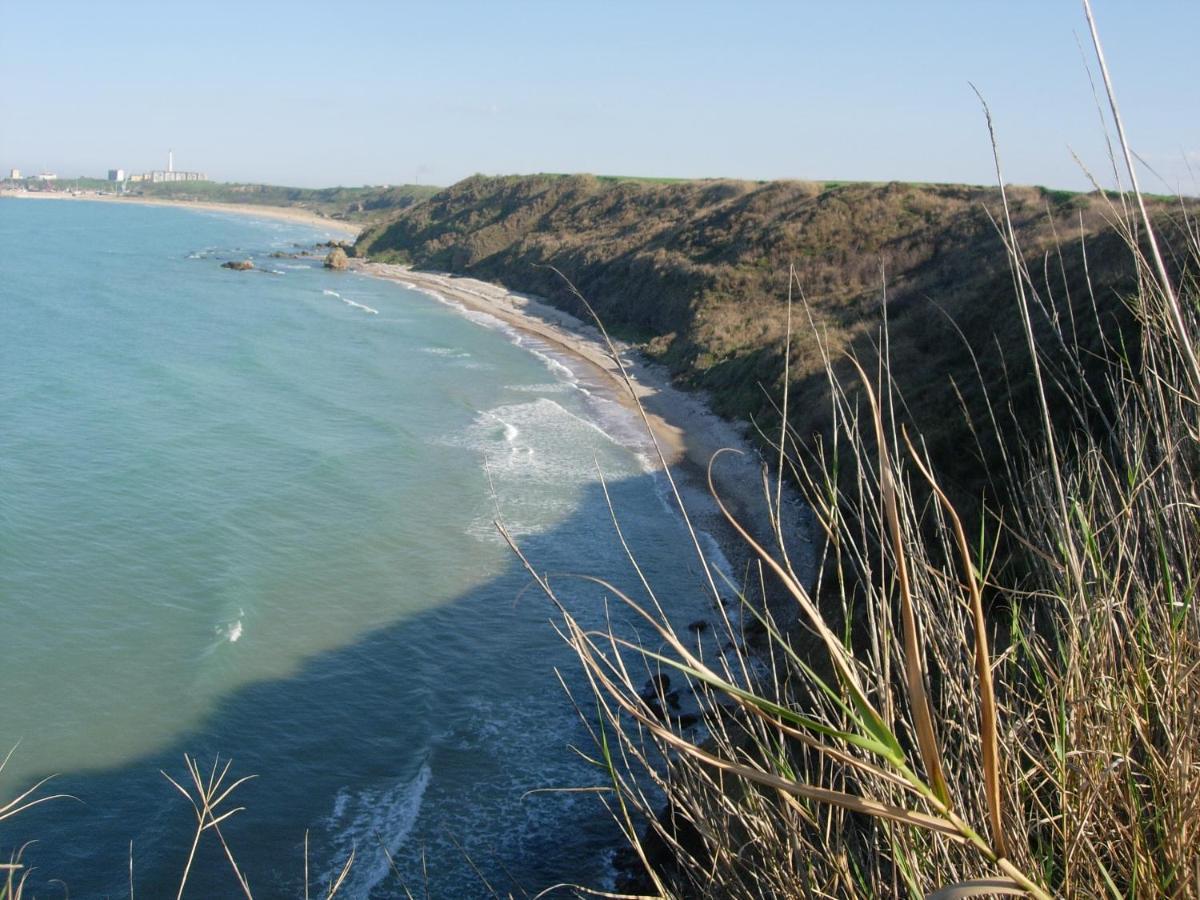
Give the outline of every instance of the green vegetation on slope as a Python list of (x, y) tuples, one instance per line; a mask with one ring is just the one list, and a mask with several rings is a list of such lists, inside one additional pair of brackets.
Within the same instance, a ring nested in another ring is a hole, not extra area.
[[(1097, 306), (1025, 334), (1025, 355), (1010, 351), (1008, 375), (1047, 384), (1024, 408), (986, 395), (982, 432), (1005, 449), (998, 481), (1009, 483), (1005, 506), (964, 519), (945, 495), (920, 435), (897, 425), (904, 418), (886, 359), (848, 384), (829, 370), (835, 441), (816, 459), (789, 440), (781, 458), (813, 511), (823, 554), (815, 584), (794, 569), (782, 539), (751, 546), (760, 568), (746, 567), (740, 621), (721, 618), (726, 655), (700, 653), (693, 635), (675, 630), (651, 589), (613, 598), (638, 610), (648, 625), (640, 643), (580, 626), (556, 591), (570, 591), (569, 579), (532, 576), (562, 614), (562, 629), (592, 681), (596, 704), (582, 703), (611, 792), (607, 804), (631, 843), (617, 895), (674, 898), (787, 897), (1200, 897), (1200, 605), (1200, 515), (1200, 418), (1198, 253), (1195, 231), (1173, 244), (1150, 242), (1151, 220), (1129, 202), (1117, 216), (1128, 244), (1112, 250), (1139, 278), (1126, 300), (1136, 320), (1123, 330)], [(1034, 258), (1013, 251), (1012, 302), (989, 311), (992, 320), (1034, 321), (1050, 293)], [(699, 732), (671, 711), (673, 699), (694, 692), (706, 727)], [(948, 408), (940, 428), (971, 447), (963, 417)], [(1002, 571), (993, 562), (1001, 537), (1011, 537), (1017, 563)], [(786, 605), (765, 603), (763, 571), (789, 595)], [(1158, 249), (1186, 260), (1184, 277), (1173, 278)], [(1076, 338), (1088, 318), (1101, 333), (1085, 349)], [(660, 786), (668, 801), (661, 810), (648, 785)], [(760, 639), (753, 650), (744, 642), (756, 625)]]

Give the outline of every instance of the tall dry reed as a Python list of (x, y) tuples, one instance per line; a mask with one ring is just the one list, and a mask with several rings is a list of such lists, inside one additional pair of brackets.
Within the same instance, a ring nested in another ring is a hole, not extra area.
[[(824, 553), (815, 572), (798, 572), (788, 557), (779, 511), (778, 473), (764, 473), (764, 498), (773, 527), (757, 534), (723, 509), (754, 561), (732, 590), (763, 639), (747, 642), (745, 630), (724, 619), (734, 650), (718, 655), (673, 626), (646, 579), (637, 597), (606, 587), (650, 628), (651, 640), (582, 628), (530, 560), (527, 569), (562, 613), (563, 630), (594, 687), (596, 758), (612, 785), (608, 801), (644, 872), (640, 890), (656, 896), (1200, 897), (1200, 450), (1200, 368), (1197, 363), (1200, 240), (1185, 211), (1173, 225), (1179, 243), (1166, 251), (1145, 208), (1098, 37), (1094, 44), (1131, 190), (1108, 205), (1112, 224), (1123, 236), (1138, 288), (1126, 298), (1137, 327), (1117, 334), (1101, 311), (1105, 298), (1087, 298), (1103, 337), (1097, 346), (1078, 345), (1076, 322), (1057, 317), (1051, 279), (1037, 279), (1021, 253), (1004, 198), (995, 214), (998, 253), (1007, 254), (1014, 278), (1012, 315), (1020, 317), (1027, 344), (1006, 361), (1011, 376), (1033, 379), (1038, 410), (986, 409), (1001, 451), (1000, 497), (978, 521), (962, 522), (918, 436), (906, 432), (888, 363), (885, 328), (877, 367), (842, 385), (828, 368), (835, 425), (830, 440), (814, 445), (786, 426), (777, 443), (777, 461), (814, 511)], [(705, 728), (689, 728), (670, 713), (663, 672), (686, 682), (700, 703)], [(962, 453), (971, 452), (972, 435), (964, 422)], [(1007, 422), (1034, 423), (1014, 438)]]

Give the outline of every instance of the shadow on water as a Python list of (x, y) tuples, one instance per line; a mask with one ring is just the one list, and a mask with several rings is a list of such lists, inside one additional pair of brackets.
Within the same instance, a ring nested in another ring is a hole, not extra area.
[[(355, 846), (358, 853), (347, 897), (403, 895), (401, 881), (389, 872), (380, 844), (394, 850), (396, 865), (416, 896), (423, 896), (422, 850), (427, 858), (430, 897), (488, 896), (488, 891), (456, 845), (461, 845), (497, 892), (522, 896), (567, 879), (595, 885), (605, 872), (605, 851), (621, 841), (614, 825), (592, 793), (526, 793), (540, 788), (604, 784), (604, 775), (581, 761), (568, 745), (590, 752), (591, 743), (554, 675), (557, 666), (587, 706), (587, 694), (573, 654), (551, 627), (554, 611), (513, 557), (492, 580), (456, 599), (363, 636), (355, 644), (308, 659), (292, 677), (244, 686), (230, 695), (208, 719), (171, 743), (115, 769), (57, 777), (52, 786), (84, 801), (55, 801), (0, 825), (0, 850), (37, 838), (26, 859), (38, 868), (30, 884), (38, 895), (59, 895), (49, 879), (64, 879), (72, 896), (128, 896), (128, 859), (133, 842), (135, 896), (173, 896), (190, 846), (195, 816), (158, 770), (183, 778), (185, 751), (208, 765), (217, 753), (234, 758), (233, 775), (258, 775), (236, 793), (245, 809), (221, 826), (257, 897), (303, 896), (303, 834), (310, 829), (312, 882), (324, 885), (334, 864)], [(647, 475), (609, 485), (624, 530), (665, 605), (683, 622), (713, 613), (680, 523), (663, 505), (660, 478)], [(633, 573), (616, 539), (602, 490), (592, 483), (572, 515), (548, 531), (520, 538), (538, 571), (602, 575), (639, 597)], [(211, 833), (201, 844), (187, 897), (236, 896), (237, 886)], [(575, 580), (559, 582), (565, 600), (586, 625), (602, 624), (606, 599), (597, 587)], [(245, 653), (270, 635), (247, 634), (236, 648)], [(121, 703), (121, 697), (97, 697), (98, 710)], [(613, 607), (617, 621), (634, 628), (625, 612)]]

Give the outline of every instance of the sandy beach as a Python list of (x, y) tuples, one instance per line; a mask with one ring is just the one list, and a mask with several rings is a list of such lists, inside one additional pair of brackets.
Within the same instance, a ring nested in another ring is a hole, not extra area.
[[(353, 271), (395, 281), (498, 318), (516, 329), (539, 337), (588, 364), (611, 381), (614, 396), (634, 411), (639, 400), (667, 465), (682, 471), (690, 487), (688, 505), (699, 501), (707, 508), (695, 510), (708, 520), (705, 527), (722, 531), (720, 542), (731, 558), (743, 557), (741, 541), (714, 519), (719, 515), (707, 494), (705, 481), (712, 456), (726, 447), (739, 452), (722, 454), (712, 467), (713, 484), (725, 504), (758, 537), (771, 545), (773, 533), (764, 496), (761, 455), (751, 443), (744, 428), (712, 413), (702, 393), (684, 391), (673, 385), (667, 371), (618, 341), (615, 345), (629, 379), (627, 383), (597, 328), (537, 298), (509, 290), (501, 285), (449, 274), (414, 270), (406, 266), (350, 260)], [(785, 490), (785, 533), (805, 535), (802, 508), (792, 493)], [(800, 546), (788, 550), (806, 558), (808, 542), (801, 536)], [(812, 560), (800, 559), (804, 570)]]
[(200, 201), (167, 200), (139, 197), (123, 197), (91, 194), (39, 191), (5, 190), (0, 192), (0, 197), (11, 197), (25, 199), (77, 201), (111, 203), (129, 205), (162, 206), (227, 213), (287, 221), (313, 226), (351, 238), (357, 237), (364, 225), (331, 219), (305, 209), (249, 204), (235, 204)]

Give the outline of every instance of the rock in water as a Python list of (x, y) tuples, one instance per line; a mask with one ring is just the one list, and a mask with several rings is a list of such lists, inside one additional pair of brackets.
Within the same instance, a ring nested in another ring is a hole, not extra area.
[(348, 266), (348, 257), (344, 249), (339, 246), (335, 246), (326, 256), (324, 262), (324, 267), (336, 270), (345, 270)]
[(251, 270), (255, 268), (255, 267), (251, 259), (245, 259), (247, 260), (235, 261), (230, 261), (222, 263), (222, 267), (233, 270), (242, 271)]

